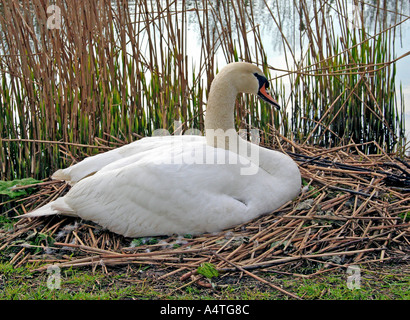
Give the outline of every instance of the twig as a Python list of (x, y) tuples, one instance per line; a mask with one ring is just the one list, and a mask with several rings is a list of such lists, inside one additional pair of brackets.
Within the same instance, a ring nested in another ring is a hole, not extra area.
[(237, 269), (243, 272), (261, 282), (266, 284), (279, 291), (293, 298), (298, 300), (302, 300), (302, 298), (291, 293), (259, 277), (243, 268), (228, 260), (223, 257), (214, 251), (213, 254), (221, 260), (222, 260), (231, 265)]

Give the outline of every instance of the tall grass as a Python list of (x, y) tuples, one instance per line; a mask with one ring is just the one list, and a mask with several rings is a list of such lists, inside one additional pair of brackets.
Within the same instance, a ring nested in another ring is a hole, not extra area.
[[(312, 143), (325, 145), (373, 140), (390, 151), (402, 143), (404, 119), (395, 99), (395, 66), (391, 49), (393, 28), (375, 31), (374, 37), (366, 33), (364, 27), (350, 30), (349, 15), (343, 1), (317, 1), (314, 12), (308, 9), (308, 1), (294, 1), (301, 23), (300, 43), (308, 39), (309, 46), (301, 49), (300, 59), (283, 36), (289, 72), (279, 74), (264, 48), (258, 14), (255, 10), (254, 1), (240, 0), (216, 1), (154, 1), (142, 0), (131, 2), (123, 0), (73, 1), (12, 0), (0, 2), (0, 143), (1, 179), (31, 176), (43, 179), (56, 169), (68, 165), (74, 159), (100, 151), (108, 146), (117, 146), (119, 141), (130, 142), (141, 136), (149, 136), (158, 127), (174, 132), (174, 120), (181, 120), (184, 129), (191, 128), (202, 130), (207, 96), (213, 77), (219, 68), (218, 61), (228, 62), (242, 60), (259, 64), (271, 79), (280, 74), (291, 82), (287, 93), (281, 77), (271, 82), (279, 101), (292, 112), (275, 112), (253, 97), (244, 96), (237, 101), (235, 112), (237, 128), (257, 127), (267, 134), (262, 136), (268, 144), (272, 128), (303, 143)], [(47, 7), (56, 4), (61, 11), (61, 28), (47, 28)], [(281, 21), (278, 17), (277, 1), (270, 2), (263, 0), (262, 9), (271, 13), (271, 23), (281, 31)], [(326, 13), (333, 9), (343, 34), (342, 41), (335, 35)], [(188, 31), (188, 21), (192, 26), (193, 20), (199, 25), (199, 48)], [(409, 18), (399, 15), (398, 24)]]

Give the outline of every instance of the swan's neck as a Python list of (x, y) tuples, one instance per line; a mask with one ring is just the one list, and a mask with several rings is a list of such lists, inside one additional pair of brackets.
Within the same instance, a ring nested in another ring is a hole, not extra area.
[(228, 83), (224, 83), (225, 79), (216, 77), (213, 81), (208, 99), (205, 121), (205, 132), (207, 144), (214, 147), (222, 147), (227, 148), (227, 145), (223, 146), (218, 143), (217, 145), (216, 141), (220, 141), (223, 139), (216, 139), (217, 137), (221, 138), (221, 135), (228, 136), (233, 139), (233, 138), (237, 139), (238, 136), (235, 131), (234, 120), (234, 110), (235, 102), (238, 92), (233, 86)]
[(249, 160), (253, 164), (248, 167), (242, 169), (244, 170), (241, 174), (249, 175), (254, 174), (261, 168), (273, 175), (278, 175), (279, 169), (278, 165), (275, 160), (280, 164), (280, 158), (277, 153), (267, 149), (259, 147), (259, 145), (251, 143), (243, 139), (237, 134), (234, 124), (234, 110), (236, 98), (239, 92), (231, 85), (225, 76), (220, 75), (215, 78), (212, 84), (207, 105), (205, 121), (205, 132), (207, 145), (217, 148), (223, 148), (232, 151)]

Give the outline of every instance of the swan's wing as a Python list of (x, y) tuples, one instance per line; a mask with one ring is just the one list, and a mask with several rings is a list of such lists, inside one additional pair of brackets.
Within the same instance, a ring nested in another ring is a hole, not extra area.
[[(115, 149), (86, 158), (80, 162), (68, 168), (57, 170), (52, 176), (53, 179), (64, 180), (73, 185), (82, 179), (91, 175), (95, 174), (95, 173), (108, 165), (111, 165), (111, 169), (123, 165), (128, 164), (132, 161), (136, 161), (140, 158), (145, 156), (147, 151), (155, 149), (160, 145), (168, 145), (172, 140), (173, 136), (165, 136), (161, 137), (154, 137), (144, 138), (116, 149)], [(203, 137), (193, 136), (193, 139), (203, 139)], [(121, 161), (130, 157), (134, 157), (125, 161)]]
[(265, 172), (261, 172), (262, 176), (240, 176), (240, 166), (227, 164), (212, 164), (178, 163), (176, 156), (188, 157), (193, 155), (191, 150), (167, 152), (166, 147), (163, 153), (157, 151), (133, 163), (110, 170), (104, 169), (76, 184), (65, 197), (66, 202), (82, 219), (91, 220), (117, 233), (132, 237), (190, 233), (194, 234), (217, 231), (250, 220), (256, 215), (264, 212), (255, 212), (259, 207), (249, 202), (259, 202), (255, 194), (260, 194), (265, 185), (264, 179), (269, 175)]

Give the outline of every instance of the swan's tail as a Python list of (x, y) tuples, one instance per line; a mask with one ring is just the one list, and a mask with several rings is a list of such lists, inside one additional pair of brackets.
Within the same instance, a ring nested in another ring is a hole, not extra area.
[(70, 185), (72, 186), (78, 181), (75, 181), (75, 178), (69, 173), (71, 172), (66, 170), (72, 168), (70, 167), (65, 169), (60, 169), (55, 172), (54, 173), (51, 177), (54, 180), (62, 180), (66, 182)]
[(78, 216), (71, 207), (70, 207), (66, 204), (64, 196), (56, 200), (49, 203), (33, 211), (23, 215), (18, 216), (15, 218), (27, 218), (44, 216), (55, 215), (61, 215), (72, 216), (77, 217)]
[(71, 176), (70, 175), (65, 173), (63, 170), (64, 169), (60, 169), (55, 172), (54, 173), (51, 178), (55, 180), (70, 180), (71, 178)]

